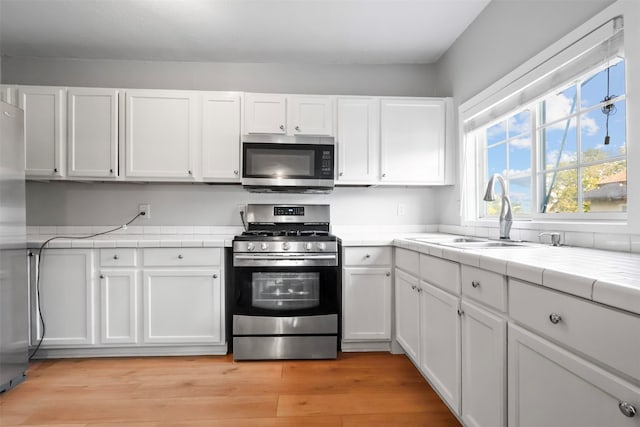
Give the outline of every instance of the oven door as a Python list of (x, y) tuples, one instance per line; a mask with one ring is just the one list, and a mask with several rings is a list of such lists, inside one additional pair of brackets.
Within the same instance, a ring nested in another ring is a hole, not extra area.
[(233, 314), (237, 315), (286, 317), (337, 314), (338, 310), (340, 286), (339, 268), (335, 267), (234, 267), (233, 291), (234, 295), (234, 307)]
[(242, 147), (242, 185), (252, 187), (258, 186), (279, 187), (334, 187), (334, 145), (328, 144), (261, 143), (243, 142)]

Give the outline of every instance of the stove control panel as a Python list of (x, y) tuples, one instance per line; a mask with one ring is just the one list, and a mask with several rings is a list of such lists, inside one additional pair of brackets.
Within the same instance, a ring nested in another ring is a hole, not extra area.
[(320, 252), (325, 253), (336, 253), (338, 249), (337, 241), (316, 242), (318, 241), (308, 241), (274, 242), (237, 241), (236, 241), (233, 244), (233, 250), (235, 253), (244, 252), (257, 252), (259, 247), (259, 252), (268, 253), (288, 252), (295, 253), (316, 253)]
[(305, 216), (305, 206), (274, 206), (274, 216)]

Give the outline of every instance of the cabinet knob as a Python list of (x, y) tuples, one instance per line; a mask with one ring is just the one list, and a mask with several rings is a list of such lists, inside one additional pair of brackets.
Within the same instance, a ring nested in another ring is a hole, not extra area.
[(386, 277), (390, 277), (391, 273), (389, 272), (387, 272), (386, 275)]
[(178, 257), (178, 259), (183, 259), (183, 255), (181, 254), (179, 254)]
[(472, 281), (472, 287), (475, 288), (479, 287), (480, 286), (480, 282), (478, 281), (474, 281), (476, 280)]
[(104, 279), (104, 275), (102, 274), (101, 273), (99, 277), (101, 278), (99, 279)]
[(119, 257), (116, 253), (113, 257), (114, 260), (118, 260), (119, 258)]
[(339, 176), (343, 176), (343, 172), (341, 172), (340, 171)]
[(424, 290), (420, 287), (416, 287), (418, 288), (416, 289), (418, 293), (420, 293)]
[(412, 290), (416, 290), (417, 288), (417, 286), (413, 285), (411, 286)]
[(188, 172), (189, 175), (192, 175), (192, 171), (190, 169)]
[(113, 174), (113, 169), (111, 169), (109, 170), (110, 174)]
[(627, 402), (620, 402), (619, 404), (619, 408), (622, 413), (623, 414), (627, 417), (631, 418), (635, 416), (637, 411), (635, 407), (631, 404)]
[(464, 313), (465, 312), (461, 309), (457, 309), (457, 312), (458, 316), (462, 316)]
[(372, 256), (370, 254), (366, 254), (365, 257), (365, 258), (369, 258)]
[(549, 320), (554, 324), (558, 324), (562, 319), (562, 318), (559, 314), (555, 313), (551, 313), (549, 316)]
[(298, 131), (300, 131), (300, 127), (299, 126), (295, 126), (295, 130)]
[(282, 130), (286, 129), (285, 128), (285, 126), (284, 125), (280, 125), (279, 129), (280, 128)]
[(218, 275), (217, 274), (213, 274), (213, 278), (216, 279), (218, 278)]
[(383, 178), (386, 177), (386, 173), (383, 173), (382, 176)]
[(59, 171), (57, 170), (59, 169), (55, 168), (53, 169), (54, 173), (57, 173)]
[(237, 174), (238, 176), (239, 172), (238, 170), (234, 170), (233, 172), (236, 176)]

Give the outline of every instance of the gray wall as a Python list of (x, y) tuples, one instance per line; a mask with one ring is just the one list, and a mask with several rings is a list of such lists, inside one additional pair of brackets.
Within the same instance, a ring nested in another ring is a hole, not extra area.
[[(453, 96), (455, 108), (494, 83), (610, 5), (615, 0), (493, 0), (441, 58), (436, 65), (438, 96)], [(439, 222), (443, 224), (460, 224), (461, 220), (459, 212), (460, 189), (457, 185), (452, 187), (443, 187), (436, 191), (437, 204), (439, 208)]]
[[(238, 204), (255, 203), (331, 203), (333, 225), (402, 225), (437, 224), (437, 212), (433, 207), (433, 190), (428, 188), (375, 188), (357, 187), (337, 188), (329, 195), (280, 194), (276, 195), (248, 193), (239, 186), (219, 186), (184, 184), (73, 183), (68, 182), (27, 182), (27, 225), (117, 225), (136, 214), (140, 203), (151, 203), (151, 217), (135, 225), (187, 225), (191, 226), (214, 225), (241, 225), (237, 208)], [(404, 216), (397, 216), (397, 203), (405, 204), (406, 212)]]
[(422, 64), (412, 65), (338, 65), (243, 63), (165, 62), (98, 60), (51, 58), (2, 57), (2, 83), (72, 86), (209, 90), (286, 93), (374, 95), (435, 96), (437, 92), (435, 81), (435, 65)]

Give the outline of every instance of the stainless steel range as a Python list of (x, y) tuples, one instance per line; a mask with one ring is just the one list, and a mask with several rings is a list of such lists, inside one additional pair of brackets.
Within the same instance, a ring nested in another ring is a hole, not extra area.
[(341, 284), (340, 240), (329, 233), (330, 210), (328, 205), (248, 205), (246, 212), (247, 231), (233, 240), (233, 252), (231, 290), (232, 294), (233, 352), (235, 360), (264, 359), (328, 359), (337, 357)]

